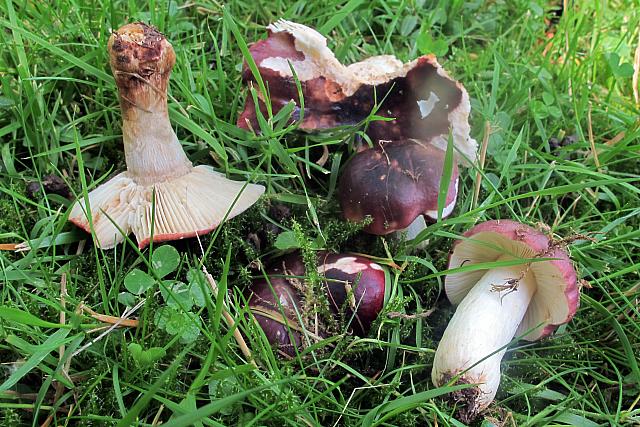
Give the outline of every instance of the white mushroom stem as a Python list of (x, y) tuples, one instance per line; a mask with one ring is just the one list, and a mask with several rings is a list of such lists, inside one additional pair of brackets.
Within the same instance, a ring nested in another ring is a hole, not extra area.
[[(459, 383), (467, 383), (478, 384), (479, 393), (466, 393), (467, 401), (462, 403), (466, 405), (466, 412), (476, 414), (488, 406), (494, 398), (500, 382), (500, 362), (506, 350), (505, 346), (512, 340), (528, 308), (530, 301), (536, 290), (535, 276), (523, 265), (494, 268), (487, 271), (463, 299), (447, 327), (436, 351), (432, 375), (433, 384), (441, 385), (462, 373)], [(524, 277), (519, 280), (516, 290), (497, 290), (509, 285), (509, 281), (520, 278), (526, 270)], [(506, 260), (510, 257), (503, 257), (498, 260)]]
[[(415, 239), (420, 233), (422, 231), (427, 228), (425, 219), (423, 215), (418, 215), (414, 221), (405, 229), (396, 233), (401, 233), (406, 232), (406, 239), (411, 240)], [(425, 242), (429, 242), (426, 239)]]
[[(408, 241), (410, 240), (414, 240), (423, 230), (427, 228), (427, 224), (423, 215), (418, 215), (414, 221), (406, 228), (402, 230), (399, 230), (393, 233), (394, 237), (401, 239), (403, 238)], [(425, 239), (418, 243), (415, 248), (419, 250), (424, 249), (429, 245), (429, 239)]]
[(71, 209), (69, 220), (89, 232), (94, 232), (96, 243), (102, 248), (110, 248), (123, 241), (126, 235), (133, 232), (141, 249), (152, 241), (159, 242), (203, 235), (214, 229), (224, 220), (236, 216), (251, 206), (265, 190), (263, 186), (230, 180), (207, 165), (193, 166), (185, 154), (169, 120), (167, 102), (167, 89), (170, 73), (175, 61), (175, 55), (170, 44), (158, 31), (142, 23), (127, 24), (112, 34), (109, 40), (110, 63), (116, 79), (123, 120), (122, 130), (127, 171), (117, 175), (88, 194), (88, 203), (82, 196)]
[(138, 183), (142, 185), (148, 185), (185, 175), (193, 169), (192, 164), (187, 157), (169, 121), (167, 105), (165, 96), (157, 95), (162, 101), (152, 107), (153, 109), (132, 108), (123, 115), (123, 140), (128, 173)]

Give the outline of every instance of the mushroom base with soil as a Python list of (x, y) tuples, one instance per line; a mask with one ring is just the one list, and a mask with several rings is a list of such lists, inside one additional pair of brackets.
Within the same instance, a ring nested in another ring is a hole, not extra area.
[[(446, 329), (436, 351), (432, 372), (432, 381), (440, 387), (455, 378), (458, 383), (478, 385), (452, 396), (461, 407), (458, 415), (466, 422), (471, 421), (494, 400), (501, 379), (500, 364), (508, 345), (515, 337), (533, 341), (551, 334), (557, 326), (568, 322), (576, 312), (579, 300), (577, 276), (566, 250), (549, 236), (529, 226), (510, 220), (497, 220), (477, 224), (455, 243), (449, 262), (449, 270), (464, 269), (447, 274), (445, 281), (445, 290), (450, 301), (458, 307)], [(476, 264), (478, 268), (466, 270)]]
[[(488, 270), (465, 297), (447, 326), (436, 352), (432, 374), (432, 380), (437, 385), (442, 385), (453, 378), (459, 376), (457, 382), (461, 384), (477, 384), (478, 392), (464, 394), (469, 398), (457, 402), (464, 407), (460, 414), (475, 415), (484, 409), (493, 401), (500, 382), (500, 363), (506, 351), (507, 344), (513, 339), (528, 308), (530, 300), (536, 291), (536, 282), (525, 264), (496, 268)], [(509, 260), (510, 256), (500, 257), (499, 261)], [(511, 288), (510, 284), (517, 280), (517, 287)]]

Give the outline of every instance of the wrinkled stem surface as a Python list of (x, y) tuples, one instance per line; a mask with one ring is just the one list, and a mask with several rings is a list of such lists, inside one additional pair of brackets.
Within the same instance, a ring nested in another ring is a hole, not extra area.
[(175, 62), (175, 55), (171, 44), (154, 28), (138, 23), (123, 26), (111, 36), (109, 43), (110, 63), (118, 89), (123, 121), (123, 138), (128, 174), (136, 183), (145, 186), (183, 176), (192, 170), (192, 166), (181, 146), (169, 120), (167, 102), (167, 90), (171, 71)]
[(169, 121), (166, 103), (164, 111), (149, 111), (139, 110), (128, 115), (129, 119), (123, 120), (123, 138), (126, 162), (128, 171), (139, 184), (147, 185), (184, 175), (192, 170), (192, 166), (180, 144), (176, 135)]

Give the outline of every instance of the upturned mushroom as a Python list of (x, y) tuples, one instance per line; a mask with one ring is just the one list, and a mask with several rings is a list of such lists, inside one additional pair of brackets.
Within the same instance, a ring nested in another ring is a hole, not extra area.
[[(411, 138), (430, 143), (442, 149), (446, 148), (448, 135), (452, 134), (456, 157), (461, 161), (467, 160), (471, 162), (475, 160), (477, 143), (470, 135), (468, 117), (470, 110), (469, 96), (463, 86), (449, 77), (433, 55), (422, 56), (406, 64), (391, 55), (375, 56), (347, 66), (340, 63), (328, 46), (326, 38), (311, 28), (290, 21), (280, 20), (267, 27), (268, 37), (250, 46), (250, 52), (268, 89), (268, 94), (259, 93), (259, 110), (266, 115), (266, 96), (275, 114), (292, 100), (296, 103), (292, 120), (303, 119), (299, 125), (302, 130), (326, 129), (362, 123), (373, 112), (389, 120), (369, 121), (366, 131), (372, 141), (406, 140)], [(253, 98), (249, 95), (244, 110), (237, 121), (238, 127), (260, 129)], [(256, 83), (249, 66), (244, 66), (243, 79), (247, 82)], [(292, 68), (300, 82), (304, 103), (304, 111), (300, 110), (301, 104)]]
[(215, 229), (224, 219), (236, 216), (252, 205), (265, 190), (262, 186), (228, 179), (207, 165), (194, 166), (185, 154), (169, 120), (167, 102), (167, 91), (170, 74), (176, 59), (172, 46), (159, 31), (143, 23), (134, 23), (123, 26), (112, 34), (108, 43), (110, 63), (118, 89), (123, 121), (122, 126), (124, 149), (127, 171), (117, 175), (88, 194), (88, 204), (83, 197), (75, 203), (68, 219), (86, 231), (93, 231), (96, 243), (100, 248), (110, 248), (123, 241), (126, 235), (133, 232), (141, 249), (150, 243), (203, 235)]
[[(272, 345), (276, 346), (281, 353), (293, 357), (297, 349), (302, 349), (304, 345), (303, 325), (300, 325), (299, 319), (305, 320), (303, 310), (304, 281), (306, 274), (305, 266), (299, 253), (294, 253), (276, 260), (266, 271), (267, 279), (261, 278), (255, 279), (246, 292), (248, 304), (257, 322)], [(386, 276), (383, 267), (362, 256), (351, 254), (334, 254), (319, 251), (317, 271), (323, 279), (323, 285), (331, 312), (348, 322), (355, 335), (366, 335), (383, 307), (386, 287)], [(323, 336), (314, 336), (317, 340)]]
[[(375, 147), (356, 153), (344, 168), (340, 176), (339, 187), (339, 197), (344, 217), (352, 221), (361, 221), (370, 216), (372, 221), (363, 229), (367, 232), (378, 235), (384, 235), (399, 231), (407, 231), (407, 239), (414, 239), (426, 226), (425, 217), (429, 220), (436, 220), (438, 215), (438, 203), (445, 160), (445, 152), (428, 143), (410, 139), (401, 141), (381, 142)], [(444, 219), (453, 211), (457, 197), (458, 181), (458, 167), (453, 163), (446, 199), (441, 214)]]
[(432, 381), (439, 386), (454, 380), (462, 384), (476, 384), (477, 387), (456, 392), (455, 400), (461, 407), (459, 414), (462, 421), (467, 422), (473, 419), (493, 401), (500, 383), (500, 364), (509, 343), (516, 337), (532, 341), (548, 336), (560, 325), (572, 319), (579, 305), (579, 290), (576, 273), (566, 250), (543, 233), (528, 226), (511, 220), (496, 220), (479, 224), (464, 234), (463, 238), (455, 243), (449, 264), (449, 270), (486, 263), (499, 263), (486, 268), (452, 273), (445, 277), (445, 290), (450, 301), (458, 306), (443, 335), (436, 352), (432, 373)]

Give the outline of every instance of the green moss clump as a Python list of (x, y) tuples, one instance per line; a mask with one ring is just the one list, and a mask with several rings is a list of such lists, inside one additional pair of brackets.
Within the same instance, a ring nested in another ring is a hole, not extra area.
[(22, 418), (20, 414), (16, 409), (10, 408), (4, 408), (0, 410), (0, 427), (13, 427), (23, 425), (23, 422), (26, 422), (28, 420)]
[(13, 180), (6, 183), (6, 191), (14, 193), (15, 197), (8, 197), (4, 194), (0, 199), (0, 233), (16, 233), (20, 234), (23, 230), (23, 223), (26, 230), (30, 230), (34, 223), (33, 218), (37, 216), (28, 214), (29, 209), (25, 206), (21, 205), (18, 201), (20, 197), (26, 197), (25, 192), (25, 187), (22, 182), (18, 183), (17, 181)]

